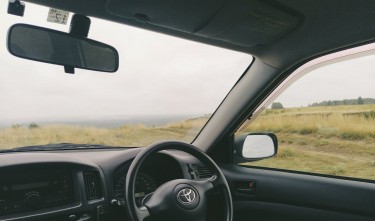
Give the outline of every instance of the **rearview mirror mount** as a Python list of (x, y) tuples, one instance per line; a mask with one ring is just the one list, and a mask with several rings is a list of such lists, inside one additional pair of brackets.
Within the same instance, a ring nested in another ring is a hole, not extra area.
[(26, 59), (47, 63), (96, 71), (109, 72), (115, 72), (118, 70), (119, 58), (117, 50), (111, 46), (103, 43), (82, 37), (73, 36), (67, 33), (31, 25), (23, 24), (15, 24), (8, 31), (7, 43), (8, 51), (14, 56)]

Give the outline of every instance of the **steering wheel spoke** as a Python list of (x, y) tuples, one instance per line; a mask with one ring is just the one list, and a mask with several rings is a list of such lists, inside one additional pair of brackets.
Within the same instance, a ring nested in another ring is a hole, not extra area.
[(206, 195), (211, 193), (211, 192), (220, 188), (225, 188), (225, 180), (222, 179), (215, 175), (208, 179), (202, 180), (195, 181), (197, 180), (195, 180), (189, 181), (190, 184), (197, 188), (197, 189), (202, 195)]
[(150, 215), (148, 208), (144, 206), (140, 207), (137, 207), (136, 210), (137, 217), (139, 221), (142, 221), (147, 218), (151, 216)]

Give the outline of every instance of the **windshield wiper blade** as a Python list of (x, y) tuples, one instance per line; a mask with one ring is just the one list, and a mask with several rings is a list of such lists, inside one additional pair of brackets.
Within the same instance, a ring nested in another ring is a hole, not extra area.
[(59, 143), (57, 144), (53, 144), (39, 145), (29, 146), (19, 147), (11, 149), (0, 150), (0, 153), (15, 152), (37, 151), (54, 150), (66, 150), (85, 149), (95, 149), (110, 148), (114, 148), (113, 146), (109, 146), (94, 144), (84, 144), (64, 143)]

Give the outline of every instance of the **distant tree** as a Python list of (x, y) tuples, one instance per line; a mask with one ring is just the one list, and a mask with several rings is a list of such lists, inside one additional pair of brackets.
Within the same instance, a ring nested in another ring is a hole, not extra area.
[(284, 109), (283, 105), (281, 104), (283, 103), (278, 102), (274, 102), (273, 104), (272, 102), (271, 109)]
[(360, 104), (364, 104), (364, 101), (360, 96), (357, 100), (357, 104), (362, 105)]
[(29, 129), (31, 129), (39, 128), (39, 125), (34, 122), (32, 122), (31, 124), (30, 122)]
[(375, 99), (373, 98), (364, 98), (360, 97), (356, 99), (332, 100), (324, 101), (318, 103), (316, 102), (313, 103), (308, 105), (313, 107), (316, 106), (323, 106), (340, 105), (352, 105), (369, 104), (375, 104)]

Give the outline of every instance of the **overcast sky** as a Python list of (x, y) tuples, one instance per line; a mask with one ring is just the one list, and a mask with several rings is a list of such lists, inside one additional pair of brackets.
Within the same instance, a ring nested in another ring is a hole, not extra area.
[(375, 55), (374, 55), (347, 60), (326, 66), (321, 67), (313, 71), (306, 74), (294, 83), (275, 100), (281, 102), (284, 106), (291, 107), (295, 107), (306, 106), (315, 102), (320, 102), (326, 100), (331, 100), (354, 99), (359, 97), (366, 98), (375, 98)]
[[(6, 3), (0, 5), (1, 18), (0, 23), (0, 122), (17, 122), (45, 119), (75, 119), (81, 117), (91, 117), (95, 118), (140, 115), (194, 115), (209, 114), (213, 112), (253, 59), (250, 55), (192, 42), (109, 22), (93, 19), (89, 37), (109, 44), (117, 48), (120, 54), (120, 68), (116, 74), (77, 70), (75, 75), (64, 74), (63, 67), (20, 59), (10, 55), (6, 49), (6, 32), (12, 23), (28, 23), (67, 32), (69, 25), (52, 24), (47, 22), (48, 9), (26, 3), (25, 17), (18, 17), (6, 14)], [(276, 100), (288, 107), (297, 106), (305, 106), (312, 103), (330, 99), (342, 99), (362, 97), (375, 97), (375, 87), (368, 82), (375, 82), (375, 57), (371, 56), (347, 62), (343, 65), (336, 65), (319, 69), (301, 79)]]
[(0, 21), (0, 39), (2, 47), (0, 51), (1, 62), (0, 69), (0, 121), (21, 121), (47, 119), (74, 119), (85, 116), (95, 118), (141, 115), (199, 115), (212, 113), (252, 61), (252, 57), (249, 55), (180, 39), (126, 26), (93, 19), (89, 36), (90, 38), (110, 44), (118, 50), (120, 55), (120, 67), (117, 73), (103, 73), (76, 69), (76, 75), (65, 74), (63, 67), (30, 61), (11, 56), (6, 49), (6, 32), (12, 23), (29, 23), (68, 32), (69, 25), (46, 23), (48, 9), (26, 3), (25, 18), (18, 17), (6, 14), (6, 4), (0, 4), (0, 11), (3, 15)]

